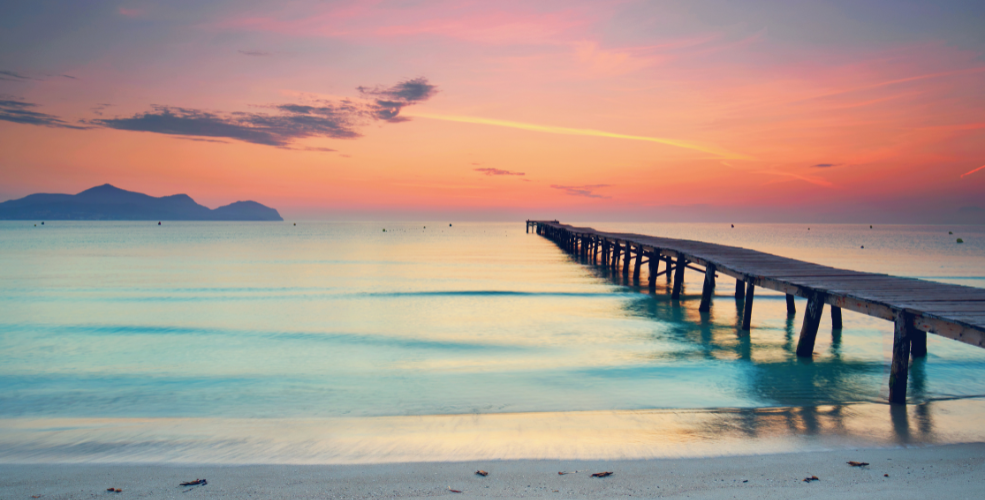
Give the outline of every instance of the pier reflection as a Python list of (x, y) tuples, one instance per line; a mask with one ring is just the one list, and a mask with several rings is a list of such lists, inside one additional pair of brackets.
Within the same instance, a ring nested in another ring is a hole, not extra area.
[[(760, 402), (764, 408), (739, 409), (723, 413), (722, 417), (705, 422), (706, 431), (732, 433), (753, 438), (792, 434), (809, 436), (853, 434), (857, 423), (849, 420), (859, 418), (859, 403), (865, 403), (867, 418), (875, 418), (884, 424), (885, 438), (894, 443), (926, 442), (934, 436), (934, 402), (928, 400), (926, 393), (926, 358), (913, 359), (910, 370), (910, 406), (885, 404), (885, 396), (879, 393), (885, 375), (886, 365), (884, 361), (845, 355), (842, 329), (830, 329), (831, 341), (824, 353), (812, 359), (795, 355), (800, 325), (797, 315), (786, 315), (780, 328), (761, 328), (752, 334), (740, 335), (739, 326), (743, 301), (729, 296), (715, 296), (715, 305), (707, 312), (698, 312), (699, 296), (683, 294), (681, 300), (673, 300), (670, 295), (670, 284), (658, 279), (655, 292), (648, 289), (646, 280), (633, 279), (619, 271), (586, 263), (597, 277), (637, 293), (636, 297), (623, 303), (623, 312), (629, 317), (645, 319), (661, 325), (651, 334), (652, 343), (661, 347), (645, 355), (647, 363), (670, 364), (700, 360), (712, 361), (731, 360), (739, 365), (736, 390), (751, 400)], [(757, 297), (760, 314), (787, 314), (779, 307), (764, 306), (771, 298)], [(872, 404), (885, 410), (882, 415), (871, 415)], [(668, 342), (681, 348), (665, 348)]]

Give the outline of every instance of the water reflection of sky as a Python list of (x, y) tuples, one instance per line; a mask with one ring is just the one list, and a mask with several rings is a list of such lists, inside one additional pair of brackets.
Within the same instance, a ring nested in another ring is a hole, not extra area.
[[(106, 426), (83, 426), (77, 439), (108, 440), (129, 419), (201, 419), (201, 427), (232, 419), (303, 420), (413, 422), (416, 417), (469, 415), (499, 423), (492, 414), (568, 415), (586, 429), (600, 422), (593, 412), (615, 412), (622, 416), (610, 423), (638, 430), (697, 408), (706, 427), (674, 422), (683, 435), (710, 437), (727, 428), (737, 436), (780, 436), (795, 443), (814, 432), (826, 436), (857, 435), (860, 415), (879, 415), (883, 443), (941, 433), (928, 430), (943, 400), (985, 395), (985, 351), (931, 335), (928, 356), (911, 364), (909, 391), (913, 406), (902, 415), (885, 407), (892, 324), (846, 311), (844, 331), (832, 331), (828, 315), (823, 318), (813, 360), (798, 359), (794, 352), (805, 303), (798, 298), (798, 314), (788, 318), (782, 295), (757, 290), (751, 335), (736, 335), (740, 304), (732, 297), (733, 281), (722, 277), (711, 312), (697, 312), (702, 274), (688, 272), (682, 301), (671, 301), (664, 276), (654, 294), (629, 278), (567, 256), (545, 238), (523, 232), (520, 224), (460, 224), (431, 233), (410, 224), (391, 225), (385, 234), (375, 225), (307, 223), (300, 226), (176, 223), (162, 231), (135, 223), (55, 224), (41, 232), (0, 222), (0, 387), (0, 431), (6, 444), (24, 437), (14, 422), (37, 422), (36, 436), (48, 435), (49, 422), (106, 421)], [(974, 278), (984, 258), (975, 250), (928, 260), (927, 252), (952, 250), (920, 239), (938, 237), (926, 228), (898, 229), (881, 240), (861, 231), (876, 251), (856, 260), (857, 267), (936, 277)], [(798, 228), (762, 226), (727, 241), (745, 246), (774, 245), (777, 254), (790, 249), (822, 259), (860, 231), (821, 228), (833, 235), (818, 249), (808, 249)], [(686, 230), (698, 235), (721, 230), (700, 225)], [(897, 242), (903, 246), (894, 258), (883, 258)], [(951, 262), (938, 274), (928, 262)]]

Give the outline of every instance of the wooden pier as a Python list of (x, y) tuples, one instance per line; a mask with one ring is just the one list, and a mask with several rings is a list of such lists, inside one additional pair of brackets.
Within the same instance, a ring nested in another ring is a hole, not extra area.
[(787, 314), (795, 313), (794, 296), (807, 298), (808, 302), (796, 352), (797, 356), (811, 357), (824, 306), (829, 304), (833, 329), (842, 329), (842, 308), (895, 322), (893, 354), (889, 383), (889, 402), (905, 403), (910, 358), (927, 355), (927, 332), (980, 347), (985, 347), (985, 289), (938, 283), (909, 278), (839, 269), (737, 247), (694, 241), (624, 233), (610, 233), (562, 224), (557, 221), (528, 221), (527, 228), (554, 241), (564, 250), (596, 264), (618, 269), (627, 277), (631, 271), (634, 279), (640, 279), (642, 265), (647, 264), (649, 287), (654, 291), (657, 276), (673, 276), (671, 294), (674, 299), (680, 298), (686, 269), (704, 273), (704, 280), (699, 311), (710, 311), (717, 276), (724, 275), (735, 278), (735, 299), (743, 300), (739, 335), (749, 335), (755, 291), (759, 287), (786, 293)]

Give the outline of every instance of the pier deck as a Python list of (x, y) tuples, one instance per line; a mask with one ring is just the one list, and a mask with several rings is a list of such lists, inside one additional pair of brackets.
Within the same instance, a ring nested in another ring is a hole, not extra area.
[[(527, 229), (554, 240), (564, 250), (586, 257), (592, 262), (608, 266), (639, 278), (642, 264), (648, 265), (650, 287), (655, 289), (655, 278), (660, 275), (674, 273), (672, 296), (680, 297), (685, 268), (705, 273), (700, 310), (705, 311), (710, 307), (717, 274), (736, 278), (736, 298), (744, 301), (740, 334), (747, 334), (750, 326), (755, 287), (761, 287), (787, 294), (788, 313), (795, 313), (793, 296), (808, 298), (808, 304), (798, 344), (797, 356), (811, 357), (819, 322), (825, 305), (830, 305), (833, 327), (841, 329), (841, 310), (845, 309), (892, 321), (895, 325), (893, 357), (890, 379), (890, 402), (905, 403), (909, 357), (926, 355), (926, 336), (927, 332), (985, 348), (985, 289), (938, 283), (909, 278), (839, 269), (743, 248), (695, 241), (626, 233), (612, 233), (562, 224), (557, 221), (527, 221)], [(666, 268), (660, 271), (661, 262)]]

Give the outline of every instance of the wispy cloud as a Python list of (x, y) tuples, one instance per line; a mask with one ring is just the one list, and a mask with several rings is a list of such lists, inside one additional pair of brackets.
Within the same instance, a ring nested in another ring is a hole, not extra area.
[(593, 191), (597, 189), (609, 187), (611, 185), (605, 184), (598, 184), (594, 185), (568, 186), (556, 185), (552, 185), (549, 187), (564, 191), (569, 195), (576, 196), (582, 196), (592, 198), (598, 198), (602, 199), (611, 197), (598, 194)]
[(768, 171), (758, 171), (757, 173), (767, 174), (777, 176), (786, 177), (790, 179), (799, 180), (813, 184), (818, 186), (831, 188), (835, 185), (829, 181), (820, 178), (800, 175), (786, 172), (772, 171), (766, 170)]
[(488, 176), (525, 176), (525, 172), (516, 172), (494, 168), (476, 168), (472, 170), (479, 172), (481, 172)]
[(247, 56), (260, 57), (264, 57), (274, 55), (270, 52), (259, 50), (238, 50), (239, 53)]
[(402, 82), (390, 87), (367, 87), (361, 86), (356, 89), (365, 96), (376, 98), (375, 102), (377, 107), (374, 111), (376, 118), (392, 122), (404, 121), (408, 118), (398, 116), (402, 108), (417, 102), (425, 101), (438, 92), (437, 88), (429, 83), (426, 78), (418, 78)]
[(816, 164), (810, 166), (813, 168), (829, 168), (833, 167), (840, 166), (840, 164), (828, 163), (820, 163)]
[(17, 123), (51, 127), (56, 128), (85, 129), (90, 127), (72, 125), (55, 116), (31, 110), (38, 107), (37, 104), (14, 100), (0, 100), (0, 120)]
[(217, 143), (228, 144), (229, 141), (220, 140), (216, 139), (211, 139), (196, 137), (190, 137), (176, 136), (175, 139), (185, 140), (189, 141), (200, 142)]
[(19, 81), (36, 80), (36, 79), (11, 71), (4, 70), (0, 70), (0, 81)]
[(373, 121), (401, 122), (407, 119), (399, 115), (404, 107), (426, 100), (437, 91), (424, 77), (399, 83), (391, 87), (358, 88), (365, 95), (379, 97), (373, 103), (358, 102), (347, 99), (335, 101), (318, 101), (315, 105), (303, 104), (284, 104), (269, 106), (275, 113), (220, 113), (170, 106), (152, 106), (152, 111), (136, 114), (130, 117), (90, 120), (92, 124), (114, 129), (186, 136), (227, 138), (257, 144), (287, 148), (295, 140), (314, 137), (325, 137), (337, 139), (350, 139), (360, 137), (357, 127)]
[(985, 165), (983, 165), (979, 167), (972, 170), (961, 175), (960, 178), (964, 178), (964, 177), (975, 173), (983, 169), (985, 169)]
[(119, 7), (118, 12), (122, 15), (129, 18), (136, 18), (142, 16), (144, 12), (140, 9)]
[(652, 142), (708, 153), (726, 159), (734, 159), (749, 160), (754, 158), (740, 153), (736, 153), (714, 146), (695, 143), (676, 139), (630, 135), (590, 129), (580, 129), (533, 124), (486, 118), (463, 116), (439, 115), (420, 113), (414, 113), (409, 116), (447, 121), (505, 127), (546, 133), (581, 136), (589, 136)]
[(90, 109), (91, 112), (99, 116), (103, 116), (103, 111), (108, 107), (113, 105), (109, 103), (100, 103)]

